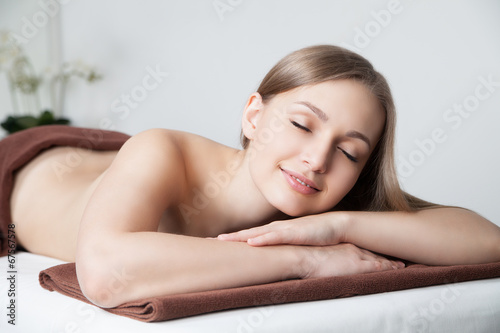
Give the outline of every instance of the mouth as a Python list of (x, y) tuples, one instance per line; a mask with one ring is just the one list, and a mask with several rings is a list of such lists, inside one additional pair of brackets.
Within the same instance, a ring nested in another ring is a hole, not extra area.
[(286, 180), (291, 187), (298, 192), (304, 194), (314, 194), (320, 191), (315, 183), (311, 180), (307, 178), (300, 174), (293, 171), (280, 168)]

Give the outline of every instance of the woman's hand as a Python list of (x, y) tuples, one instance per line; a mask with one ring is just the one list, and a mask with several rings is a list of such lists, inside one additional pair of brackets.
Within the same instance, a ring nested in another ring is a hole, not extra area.
[(307, 245), (323, 246), (324, 245), (334, 245), (343, 242), (347, 223), (346, 215), (339, 212), (330, 212), (322, 214), (311, 215), (284, 221), (277, 221), (261, 226), (228, 234), (222, 234), (217, 237), (220, 240), (246, 242), (250, 245), (255, 246), (275, 245), (280, 244)]
[(340, 276), (376, 272), (404, 268), (404, 263), (399, 261), (394, 261), (360, 248), (350, 243), (344, 243), (331, 246), (297, 246), (297, 250), (302, 252), (300, 272), (301, 278), (314, 278), (334, 276)]

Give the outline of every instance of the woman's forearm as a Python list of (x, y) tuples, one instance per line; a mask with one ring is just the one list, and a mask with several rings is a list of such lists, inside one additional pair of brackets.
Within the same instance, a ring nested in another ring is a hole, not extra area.
[(418, 211), (414, 213), (396, 212), (345, 212), (347, 220), (344, 241), (369, 250), (423, 264), (436, 265), (468, 264), (500, 261), (500, 228), (477, 214), (464, 209), (443, 207)]
[(128, 301), (155, 296), (236, 287), (264, 283), (299, 277), (300, 262), (297, 250), (290, 246), (277, 246), (262, 248), (255, 248), (240, 242), (224, 242), (216, 240), (153, 232), (134, 232), (116, 235), (108, 239), (105, 244), (98, 244), (83, 251), (77, 259), (77, 270), (79, 281), (86, 296), (96, 304), (105, 307), (113, 307)]
[(254, 247), (244, 242), (228, 242), (217, 240), (153, 232), (129, 232), (106, 235), (106, 243), (102, 234), (87, 240), (80, 248), (76, 260), (77, 276), (83, 292), (89, 300), (102, 307), (112, 307), (130, 301), (157, 296), (238, 287), (272, 282), (294, 278), (311, 278), (337, 276), (397, 269), (405, 267), (402, 263), (394, 261), (361, 249), (351, 244), (341, 244), (322, 246), (283, 245)]

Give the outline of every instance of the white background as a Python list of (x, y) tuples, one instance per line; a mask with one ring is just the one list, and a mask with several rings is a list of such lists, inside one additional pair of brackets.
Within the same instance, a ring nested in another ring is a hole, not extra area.
[[(498, 175), (500, 138), (500, 1), (395, 1), (267, 0), (180, 0), (162, 1), (76, 0), (68, 1), (44, 0), (55, 13), (47, 24), (38, 23), (37, 31), (23, 46), (38, 71), (60, 62), (81, 60), (96, 67), (104, 78), (93, 86), (74, 79), (69, 84), (64, 113), (76, 126), (109, 127), (132, 135), (154, 126), (194, 132), (233, 147), (239, 146), (240, 116), (247, 97), (254, 91), (265, 74), (280, 58), (299, 48), (322, 43), (342, 45), (358, 52), (369, 59), (390, 83), (398, 110), (397, 155), (400, 177), (405, 190), (424, 199), (439, 203), (467, 207), (500, 224), (500, 179)], [(39, 1), (0, 1), (0, 29), (8, 29), (22, 36), (27, 20), (33, 24), (47, 11)], [(138, 91), (148, 73), (147, 68), (158, 69), (169, 74), (134, 107), (125, 112), (120, 97)], [(458, 125), (443, 118), (453, 106), (471, 103), (473, 110)], [(0, 118), (4, 119), (11, 110), (5, 76), (0, 74)], [(445, 141), (427, 147), (427, 154), (415, 142), (428, 140), (435, 129), (440, 129)], [(491, 92), (481, 85), (480, 77), (495, 82)], [(475, 98), (478, 88), (483, 100)]]

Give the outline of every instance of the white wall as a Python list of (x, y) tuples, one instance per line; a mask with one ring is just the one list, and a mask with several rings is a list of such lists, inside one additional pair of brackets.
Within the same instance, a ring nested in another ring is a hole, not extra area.
[[(33, 66), (39, 73), (45, 71), (49, 67), (54, 65), (53, 62), (58, 60), (56, 54), (57, 48), (52, 47), (54, 37), (52, 33), (54, 27), (58, 22), (58, 16), (54, 15), (55, 19), (49, 19), (49, 15), (45, 13), (37, 2), (33, 1), (16, 1), (0, 0), (0, 31), (11, 31), (15, 33), (21, 47), (29, 57)], [(6, 74), (4, 70), (8, 65), (5, 61), (3, 54), (0, 49), (0, 119), (3, 121), (8, 114), (12, 114), (13, 110)], [(45, 90), (41, 97), (41, 103), (40, 107), (47, 107), (49, 102)], [(37, 24), (33, 23), (33, 15)], [(0, 134), (4, 134), (2, 129), (0, 129)], [(0, 39), (0, 48), (3, 44)]]
[[(92, 86), (75, 81), (70, 86), (65, 112), (77, 125), (94, 127), (107, 126), (132, 134), (153, 127), (166, 127), (194, 132), (231, 146), (238, 146), (240, 115), (247, 97), (274, 63), (289, 52), (305, 46), (321, 43), (339, 44), (357, 51), (369, 59), (390, 82), (398, 109), (397, 161), (404, 188), (411, 193), (431, 201), (472, 208), (500, 225), (500, 210), (496, 204), (500, 195), (500, 179), (498, 175), (500, 139), (500, 42), (500, 2), (495, 0), (483, 1), (363, 1), (217, 0), (163, 1), (73, 0), (61, 6), (62, 45), (64, 60), (80, 59), (98, 67), (104, 76), (102, 81)], [(19, 1), (5, 23), (5, 1), (0, 5), (2, 26), (17, 30), (21, 25), (20, 15), (33, 15), (33, 7), (41, 7), (36, 1)], [(148, 76), (148, 68), (168, 73), (155, 88), (144, 90), (143, 81)], [(127, 109), (120, 98), (134, 93), (141, 100)], [(433, 131), (437, 131), (442, 142), (429, 144)], [(464, 105), (462, 117), (453, 111), (454, 105)], [(218, 12), (213, 4), (225, 4), (226, 12)], [(493, 80), (493, 87), (485, 87), (482, 80)], [(417, 147), (416, 140), (424, 145), (424, 149)]]

